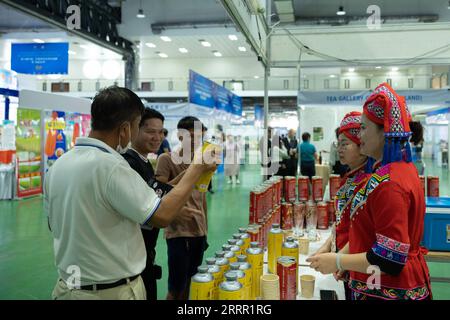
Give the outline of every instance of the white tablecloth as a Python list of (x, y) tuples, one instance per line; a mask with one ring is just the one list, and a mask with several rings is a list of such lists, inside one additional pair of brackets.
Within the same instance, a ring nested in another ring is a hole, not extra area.
[[(345, 295), (344, 286), (342, 281), (336, 281), (332, 274), (328, 275), (324, 275), (316, 271), (308, 266), (309, 264), (306, 260), (308, 256), (304, 255), (300, 255), (299, 264), (299, 277), (306, 274), (309, 275), (313, 275), (315, 278), (315, 282), (314, 297), (310, 299), (305, 298), (301, 296), (300, 279), (298, 279), (299, 289), (299, 293), (297, 296), (297, 300), (320, 300), (320, 290), (332, 290), (336, 291), (339, 300), (345, 300)], [(309, 256), (315, 252), (321, 247), (331, 234), (330, 228), (329, 230), (317, 230), (320, 237), (319, 241), (311, 242), (310, 241)], [(267, 250), (265, 253), (264, 260), (265, 262), (263, 271), (265, 275), (268, 273), (267, 258)]]

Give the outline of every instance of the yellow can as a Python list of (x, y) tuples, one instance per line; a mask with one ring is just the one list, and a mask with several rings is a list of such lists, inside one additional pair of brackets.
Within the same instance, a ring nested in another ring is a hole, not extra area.
[(250, 299), (253, 300), (260, 296), (260, 283), (259, 279), (263, 274), (263, 262), (264, 254), (262, 249), (258, 246), (258, 242), (251, 242), (250, 247), (247, 251), (247, 259), (252, 268), (252, 288), (251, 292)]
[(244, 241), (244, 245), (243, 247), (244, 249), (242, 253), (244, 255), (246, 255), (247, 250), (250, 246), (250, 242), (251, 242), (250, 236), (247, 232), (247, 228), (239, 228), (239, 234), (241, 235), (241, 239)]
[(250, 263), (248, 263), (248, 259), (246, 255), (239, 255), (237, 258), (239, 265), (240, 263), (240, 267), (239, 269), (243, 271), (245, 274), (245, 281), (244, 288), (245, 292), (246, 300), (250, 300), (252, 296), (253, 273), (252, 267)]
[[(206, 172), (201, 175), (199, 179), (195, 184), (195, 189), (199, 191), (200, 192), (207, 192), (208, 188), (208, 186), (215, 172)], [(205, 141), (203, 144), (202, 149), (202, 156), (205, 155), (206, 151), (208, 151), (208, 155), (213, 148), (215, 150), (212, 152), (219, 153), (221, 152), (220, 146), (213, 144), (209, 142)], [(201, 161), (196, 159), (195, 159), (195, 161)], [(206, 160), (210, 160), (212, 159), (208, 159)]]
[(283, 234), (279, 224), (273, 224), (268, 236), (268, 269), (269, 273), (276, 274), (277, 272), (276, 265), (277, 267), (277, 260), (281, 255), (282, 246), (283, 242)]
[(207, 258), (206, 261), (208, 268), (208, 272), (212, 275), (214, 279), (214, 283), (213, 296), (211, 300), (217, 300), (218, 298), (218, 291), (220, 283), (223, 282), (223, 273), (221, 269), (216, 263), (216, 259), (214, 258)]
[(190, 300), (212, 300), (213, 298), (214, 283), (214, 279), (212, 275), (208, 271), (208, 266), (198, 266), (198, 273), (192, 277), (191, 281), (189, 297)]
[(234, 272), (228, 272), (224, 275), (226, 280), (220, 284), (219, 289), (219, 300), (240, 300), (242, 299), (242, 295), (243, 287), (241, 283), (237, 281), (237, 274)]
[(240, 233), (236, 233), (234, 234), (233, 235), (233, 240), (236, 240), (236, 244), (239, 248), (239, 254), (237, 255), (245, 255), (245, 250), (246, 252), (244, 240), (243, 241), (242, 236)]
[(229, 261), (226, 257), (225, 259), (225, 252), (223, 251), (216, 251), (215, 255), (216, 259), (216, 260), (215, 264), (218, 265), (221, 271), (222, 276), (220, 280), (220, 283), (224, 281), (224, 275), (227, 270), (228, 272), (229, 266)]
[(230, 270), (231, 272), (235, 272), (237, 276), (237, 280), (242, 286), (241, 296), (240, 300), (245, 300), (249, 299), (247, 296), (247, 292), (245, 288), (246, 286), (247, 281), (245, 272), (241, 270), (240, 269), (240, 263), (236, 262), (232, 263), (230, 263)]
[(231, 245), (225, 244), (222, 247), (222, 248), (225, 253), (224, 257), (227, 258), (230, 264), (236, 262), (237, 260), (236, 256), (231, 250)]

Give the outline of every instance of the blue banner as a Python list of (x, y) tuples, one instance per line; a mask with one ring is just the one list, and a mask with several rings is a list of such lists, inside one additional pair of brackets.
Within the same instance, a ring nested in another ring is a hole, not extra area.
[(68, 55), (69, 43), (24, 43), (14, 44), (13, 42), (11, 52), (11, 69), (18, 73), (27, 74), (68, 74)]
[(264, 120), (264, 111), (263, 107), (259, 105), (255, 105), (255, 121), (258, 121), (263, 122)]
[(212, 81), (191, 70), (189, 72), (189, 102), (195, 104), (207, 107), (214, 108), (216, 104), (214, 94), (216, 84)]
[(242, 116), (243, 105), (242, 104), (242, 98), (234, 94), (232, 96), (232, 103), (231, 101), (232, 109), (232, 114), (238, 116)]
[(231, 113), (232, 109), (231, 108), (231, 97), (232, 93), (228, 90), (225, 88), (220, 86), (216, 86), (215, 94), (216, 104), (216, 109), (230, 113)]

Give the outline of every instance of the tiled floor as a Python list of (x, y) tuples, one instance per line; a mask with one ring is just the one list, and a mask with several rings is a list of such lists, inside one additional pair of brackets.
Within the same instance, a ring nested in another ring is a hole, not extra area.
[[(53, 260), (52, 240), (42, 208), (42, 199), (38, 197), (32, 199), (16, 201), (0, 201), (0, 299), (50, 299), (57, 275)], [(214, 195), (208, 195), (209, 229), (208, 241), (210, 246), (204, 257), (213, 256), (215, 251), (235, 233), (240, 226), (245, 226), (248, 222), (248, 194), (250, 189), (261, 181), (258, 166), (246, 166), (241, 173), (241, 185), (233, 186), (225, 183), (223, 174), (218, 174), (214, 179)], [(163, 267), (163, 277), (158, 283), (158, 299), (164, 299), (167, 292), (167, 248), (161, 232), (157, 248), (156, 262)], [(436, 168), (429, 164), (427, 173), (441, 176), (441, 195), (450, 195), (449, 170)], [(435, 277), (450, 277), (450, 264), (438, 263), (429, 263), (431, 275)], [(435, 299), (450, 299), (450, 284), (432, 283)]]

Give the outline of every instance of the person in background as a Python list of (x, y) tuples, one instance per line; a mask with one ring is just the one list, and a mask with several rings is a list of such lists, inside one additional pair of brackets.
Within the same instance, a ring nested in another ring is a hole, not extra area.
[(423, 136), (423, 128), (420, 122), (410, 121), (409, 123), (412, 133), (410, 140), (412, 152), (412, 160), (417, 170), (419, 175), (424, 175), (425, 168), (425, 164), (422, 159), (423, 141), (424, 143)]
[[(132, 146), (122, 155), (129, 164), (142, 178), (146, 182), (150, 181), (154, 176), (154, 170), (148, 158), (149, 153), (156, 153), (160, 147), (162, 142), (164, 117), (161, 113), (153, 109), (145, 108), (139, 126), (139, 133), (132, 142)], [(157, 280), (161, 278), (161, 267), (154, 264), (156, 254), (155, 250), (160, 229), (144, 225), (141, 228), (142, 235), (144, 240), (147, 254), (147, 263), (141, 275), (147, 292), (147, 300), (157, 300)]]
[(308, 176), (312, 181), (312, 177), (315, 176), (315, 161), (318, 161), (318, 157), (315, 146), (310, 143), (311, 136), (308, 132), (302, 133), (302, 141), (303, 141), (300, 145), (300, 157), (301, 163), (300, 165), (301, 169), (301, 174), (304, 176)]
[(227, 183), (230, 184), (235, 183), (240, 184), (239, 178), (240, 160), (240, 152), (239, 147), (232, 135), (227, 135), (227, 138), (225, 142), (225, 149), (224, 170), (224, 174), (228, 179)]
[(163, 141), (160, 146), (160, 147), (157, 152), (158, 157), (159, 156), (164, 153), (170, 153), (171, 151), (170, 145), (167, 139), (168, 134), (168, 130), (164, 128), (163, 131), (164, 137)]
[[(140, 226), (145, 225), (161, 228), (167, 226), (177, 217), (182, 207), (191, 196), (192, 186), (203, 174), (216, 170), (216, 164), (194, 164), (189, 167), (180, 181), (164, 198), (160, 199), (155, 192), (129, 165), (122, 156), (131, 143), (139, 133), (139, 126), (144, 107), (140, 98), (129, 89), (113, 86), (99, 91), (94, 98), (91, 107), (91, 123), (92, 129), (88, 137), (79, 137), (73, 149), (61, 156), (48, 171), (44, 183), (44, 211), (48, 216), (48, 222), (53, 238), (55, 261), (59, 276), (52, 295), (53, 299), (75, 300), (146, 300), (146, 292), (144, 284), (140, 275), (145, 268), (147, 256)], [(201, 159), (200, 149), (196, 154), (196, 159)]]
[(276, 134), (272, 137), (272, 141), (271, 146), (272, 144), (271, 161), (272, 165), (274, 165), (274, 170), (277, 166), (279, 168), (275, 174), (278, 176), (284, 176), (282, 177), (289, 175), (288, 172), (287, 166), (285, 161), (289, 159), (290, 157), (288, 151), (285, 146), (283, 142), (281, 137), (277, 134)]
[[(207, 210), (206, 195), (195, 189), (191, 189), (190, 197), (184, 206), (180, 208), (176, 218), (165, 230), (165, 236), (167, 244), (168, 264), (169, 271), (167, 300), (187, 300), (189, 296), (190, 281), (192, 276), (197, 272), (197, 268), (203, 262), (203, 255), (208, 246), (207, 241)], [(181, 148), (168, 154), (162, 154), (158, 159), (156, 170), (156, 178), (163, 183), (176, 184), (188, 170), (189, 166), (186, 162), (190, 162), (194, 155), (195, 148), (202, 145), (203, 137), (206, 131), (206, 128), (197, 117), (188, 116), (181, 119), (177, 124), (178, 134), (181, 144)]]
[(334, 174), (339, 174), (342, 178), (345, 175), (349, 168), (347, 165), (342, 164), (342, 163), (338, 154), (338, 144), (340, 127), (339, 127), (335, 129), (336, 136), (336, 140), (332, 142), (331, 146), (330, 147), (330, 159), (329, 163), (330, 167), (330, 171)]
[(275, 173), (272, 168), (271, 170), (271, 160), (270, 162), (271, 156), (272, 134), (272, 128), (268, 126), (267, 131), (267, 143), (263, 143), (265, 142), (264, 137), (264, 133), (263, 135), (260, 139), (259, 143), (259, 147), (261, 163), (261, 167), (262, 171), (263, 181), (267, 180)]
[(289, 156), (289, 158), (284, 161), (284, 162), (286, 166), (286, 174), (289, 176), (296, 176), (297, 174), (298, 158), (298, 142), (296, 138), (296, 131), (293, 129), (289, 129), (287, 137), (283, 138), (283, 143), (288, 152)]

